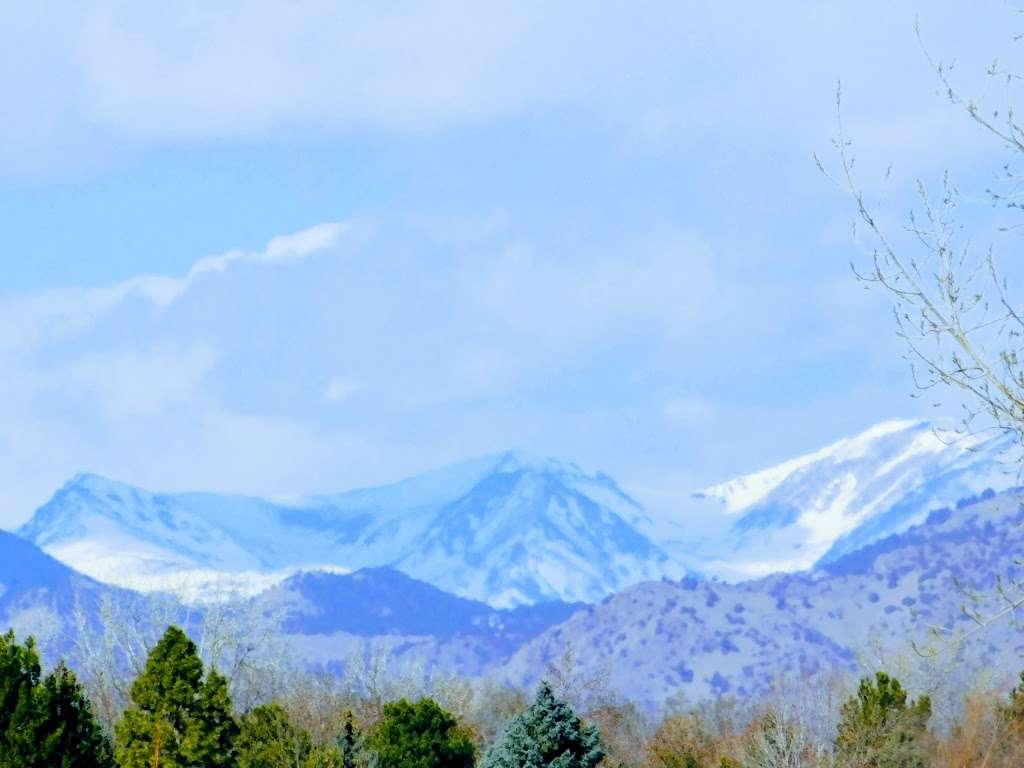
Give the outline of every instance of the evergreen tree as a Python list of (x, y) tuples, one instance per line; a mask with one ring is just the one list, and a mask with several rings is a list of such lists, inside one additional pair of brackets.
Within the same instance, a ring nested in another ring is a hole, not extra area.
[(109, 742), (94, 718), (90, 704), (73, 673), (61, 664), (43, 679), (33, 641), (29, 639), (23, 646), (18, 644), (13, 633), (0, 637), (0, 768), (113, 768), (112, 751)]
[(25, 726), (33, 720), (33, 693), (40, 683), (41, 674), (40, 663), (31, 637), (23, 646), (17, 642), (14, 633), (11, 631), (0, 637), (0, 766), (15, 765), (10, 760), (23, 757), (20, 744), (26, 739)]
[(131, 687), (132, 707), (126, 711), (116, 730), (117, 749), (116, 755), (121, 768), (190, 768), (194, 766), (229, 768), (235, 765), (233, 742), (235, 730), (231, 713), (231, 703), (224, 678), (213, 672), (204, 683), (203, 666), (194, 643), (178, 627), (170, 627), (150, 653), (144, 670)]
[(925, 735), (927, 722), (931, 715), (931, 703), (929, 697), (923, 696), (916, 702), (907, 703), (907, 695), (898, 680), (878, 671), (874, 682), (869, 678), (862, 679), (857, 694), (843, 705), (836, 740), (836, 753), (840, 763), (875, 768), (916, 768), (925, 764), (921, 754), (921, 736)]
[(488, 751), (479, 768), (594, 768), (603, 760), (604, 753), (598, 732), (594, 728), (585, 726), (566, 703), (556, 698), (549, 684), (542, 682), (535, 701), (525, 712), (513, 718), (503, 738)]
[(354, 713), (350, 709), (345, 711), (342, 730), (335, 743), (342, 760), (342, 768), (358, 768), (364, 764), (363, 741), (360, 731), (356, 725)]
[(380, 768), (471, 768), (474, 762), (475, 748), (469, 733), (458, 724), (455, 717), (429, 698), (423, 698), (413, 704), (405, 699), (384, 705), (382, 718), (369, 736), (368, 745), (376, 754)]
[[(51, 768), (114, 768), (113, 751), (109, 741), (93, 714), (92, 706), (73, 673), (62, 662), (54, 671), (45, 677), (41, 686), (36, 690), (34, 723), (31, 729), (37, 757), (36, 765)], [(25, 768), (33, 764), (25, 763)]]
[(199, 692), (195, 710), (185, 740), (185, 753), (202, 762), (203, 768), (230, 768), (236, 764), (235, 742), (240, 728), (232, 715), (232, 706), (227, 679), (212, 669)]

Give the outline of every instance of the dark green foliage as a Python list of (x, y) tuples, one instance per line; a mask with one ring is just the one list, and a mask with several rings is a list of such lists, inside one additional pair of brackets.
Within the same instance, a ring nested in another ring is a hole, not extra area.
[(443, 709), (431, 699), (423, 698), (412, 704), (405, 699), (384, 705), (382, 718), (370, 735), (367, 746), (375, 753), (380, 768), (471, 768), (474, 762), (475, 748), (469, 733), (459, 725), (454, 716)]
[(931, 715), (931, 703), (929, 697), (923, 696), (916, 702), (907, 703), (907, 694), (897, 680), (880, 671), (873, 682), (869, 677), (861, 681), (857, 695), (843, 705), (836, 742), (836, 753), (841, 765), (868, 766), (872, 768), (914, 768), (925, 765), (921, 752), (921, 738), (926, 732), (927, 723)]
[(595, 768), (605, 756), (597, 730), (583, 725), (567, 703), (556, 698), (550, 686), (545, 681), (540, 687), (535, 701), (527, 711), (516, 716), (510, 724), (503, 738), (488, 751), (481, 763), (482, 768)]
[(171, 627), (151, 651), (144, 670), (131, 687), (132, 707), (126, 711), (116, 729), (118, 762), (122, 768), (189, 768), (196, 766), (215, 768), (232, 768), (236, 763), (233, 743), (237, 729), (232, 717), (230, 700), (225, 679), (213, 671), (204, 683), (203, 666), (194, 643), (179, 628)]
[(187, 734), (185, 751), (195, 759), (202, 758), (204, 768), (230, 768), (235, 765), (235, 742), (239, 729), (232, 713), (232, 706), (227, 679), (212, 669), (200, 690), (192, 722)]
[(38, 656), (31, 638), (25, 645), (18, 645), (12, 632), (0, 637), (0, 768), (113, 768), (112, 750), (108, 741), (94, 718), (90, 705), (73, 673), (62, 664), (46, 677), (42, 678)]
[(337, 738), (336, 745), (342, 760), (343, 768), (358, 768), (365, 764), (365, 759), (362, 736), (355, 722), (355, 716), (351, 710), (346, 710), (344, 717), (342, 731)]

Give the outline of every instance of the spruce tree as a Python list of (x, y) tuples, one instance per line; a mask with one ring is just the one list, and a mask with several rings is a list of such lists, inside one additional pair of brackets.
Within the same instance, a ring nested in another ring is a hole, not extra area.
[(427, 697), (412, 703), (404, 699), (383, 706), (383, 717), (370, 734), (367, 745), (375, 752), (379, 768), (471, 768), (474, 762), (475, 747), (469, 733), (459, 725), (455, 717)]
[(899, 681), (879, 671), (873, 681), (869, 678), (861, 679), (857, 694), (843, 705), (837, 731), (836, 754), (841, 765), (865, 766), (869, 768), (916, 768), (925, 764), (921, 754), (921, 737), (925, 734), (927, 722), (931, 715), (931, 702), (929, 696), (923, 696), (916, 702), (908, 702), (906, 693)]
[(116, 729), (117, 759), (121, 768), (190, 768), (194, 766), (211, 766), (215, 768), (232, 768), (235, 764), (233, 741), (236, 732), (231, 713), (231, 703), (224, 678), (213, 672), (204, 683), (203, 666), (194, 643), (178, 627), (170, 627), (150, 653), (144, 670), (131, 687), (132, 707), (127, 710)]
[(542, 682), (535, 701), (526, 711), (513, 718), (503, 738), (488, 751), (479, 768), (595, 768), (605, 756), (597, 730), (583, 724), (568, 705), (556, 697), (547, 682)]

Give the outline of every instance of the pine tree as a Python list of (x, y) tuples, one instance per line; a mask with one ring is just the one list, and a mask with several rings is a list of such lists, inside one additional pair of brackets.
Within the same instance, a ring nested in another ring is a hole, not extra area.
[(919, 738), (925, 734), (927, 722), (931, 715), (931, 704), (929, 696), (923, 696), (916, 702), (907, 703), (907, 695), (898, 680), (878, 671), (874, 682), (869, 678), (861, 679), (857, 694), (843, 705), (836, 740), (836, 753), (840, 763), (875, 768), (916, 768), (924, 765)]
[(503, 738), (488, 751), (479, 768), (595, 768), (605, 756), (597, 730), (584, 725), (567, 704), (556, 698), (549, 684), (542, 682), (535, 701), (528, 710), (516, 716), (510, 724)]
[(18, 644), (13, 633), (0, 637), (0, 768), (113, 768), (112, 751), (109, 742), (93, 716), (91, 705), (72, 672), (61, 664), (43, 679), (37, 653), (31, 638), (23, 645)]
[(32, 729), (38, 758), (37, 765), (49, 768), (114, 768), (113, 751), (109, 741), (93, 715), (92, 706), (73, 673), (62, 662), (54, 671), (46, 676), (35, 695), (35, 716)]
[(170, 627), (150, 653), (144, 671), (131, 687), (132, 707), (126, 711), (116, 730), (117, 747), (116, 755), (121, 768), (190, 768), (197, 765), (230, 768), (235, 765), (233, 741), (236, 732), (231, 713), (231, 703), (224, 678), (213, 672), (204, 683), (203, 666), (194, 643), (178, 627)]
[(238, 735), (239, 727), (232, 714), (232, 706), (227, 679), (212, 669), (200, 690), (194, 711), (185, 740), (184, 753), (207, 768), (232, 768), (236, 763), (235, 741)]
[(40, 683), (41, 670), (38, 656), (31, 638), (23, 645), (16, 642), (15, 634), (11, 631), (0, 637), (0, 767), (15, 766), (18, 760), (26, 760), (24, 741), (31, 741), (32, 734), (26, 733), (26, 725), (33, 721), (34, 711), (33, 693)]
[(380, 768), (471, 768), (474, 762), (475, 748), (469, 733), (459, 725), (455, 717), (429, 698), (424, 698), (414, 703), (404, 700), (386, 704), (383, 709), (383, 717), (370, 735), (367, 745), (375, 752)]

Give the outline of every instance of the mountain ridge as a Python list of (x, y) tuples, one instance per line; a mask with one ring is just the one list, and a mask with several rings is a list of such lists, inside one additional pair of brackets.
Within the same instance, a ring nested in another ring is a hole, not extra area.
[(383, 486), (312, 497), (288, 505), (254, 497), (201, 493), (154, 493), (83, 472), (64, 485), (18, 532), (52, 554), (99, 579), (131, 587), (179, 574), (197, 571), (254, 572), (327, 565), (353, 570), (368, 566), (390, 566), (452, 592), (503, 607), (553, 599), (593, 601), (628, 583), (686, 572), (637, 528), (645, 519), (644, 509), (605, 474), (586, 474), (576, 464), (527, 456), (521, 452), (502, 452)]

